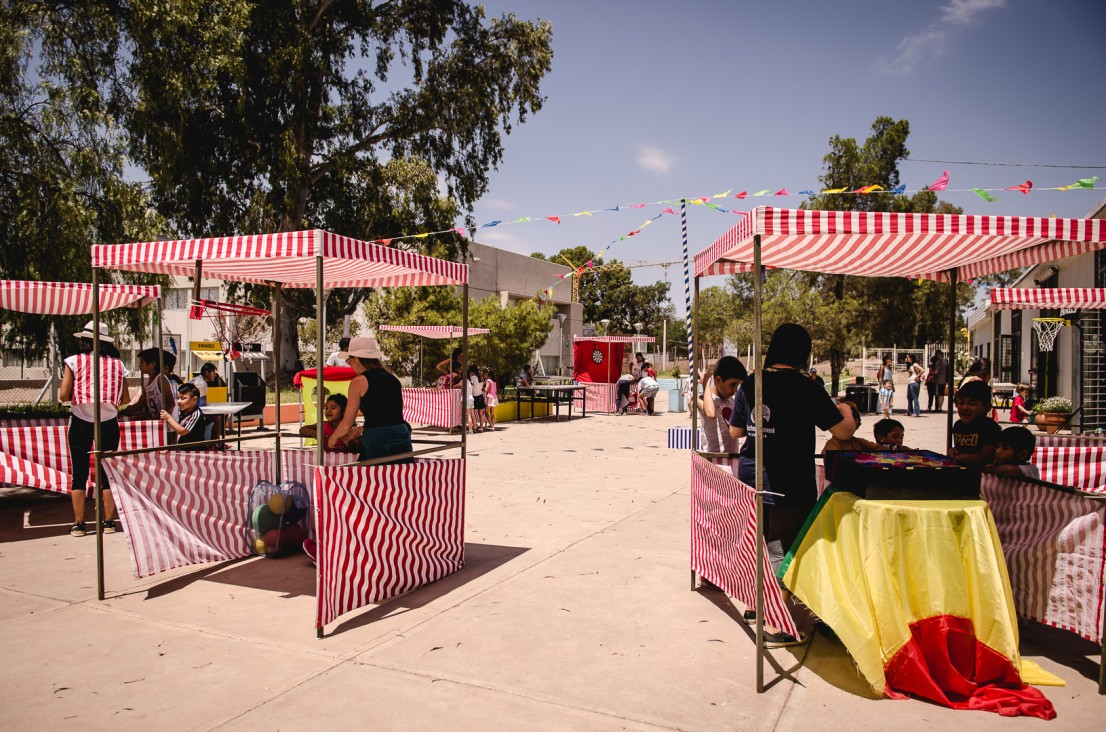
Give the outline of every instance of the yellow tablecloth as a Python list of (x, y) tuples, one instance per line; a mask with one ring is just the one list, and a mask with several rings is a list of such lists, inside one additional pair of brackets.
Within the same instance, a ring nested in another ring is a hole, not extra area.
[[(1017, 623), (1006, 566), (990, 509), (983, 501), (872, 501), (830, 489), (823, 496), (780, 571), (786, 586), (834, 630), (875, 692), (893, 695), (913, 694), (932, 698), (928, 688), (920, 693), (912, 681), (897, 689), (894, 682), (923, 668), (923, 676), (932, 672), (937, 688), (948, 686), (946, 676), (954, 677), (953, 689), (944, 689), (952, 699), (996, 680), (975, 677), (990, 674), (1007, 659), (1012, 670), (1000, 684), (1020, 686)], [(986, 704), (966, 703), (968, 707), (987, 708)], [(933, 701), (960, 706), (938, 698)]]

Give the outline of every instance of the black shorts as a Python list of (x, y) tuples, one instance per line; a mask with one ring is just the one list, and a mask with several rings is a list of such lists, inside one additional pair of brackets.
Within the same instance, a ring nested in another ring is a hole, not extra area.
[(936, 386), (936, 394), (939, 396), (944, 396), (946, 393), (946, 383), (938, 383)]
[(473, 401), (473, 408), (476, 410), (484, 410), (486, 407), (485, 397), (482, 395), (475, 395)]

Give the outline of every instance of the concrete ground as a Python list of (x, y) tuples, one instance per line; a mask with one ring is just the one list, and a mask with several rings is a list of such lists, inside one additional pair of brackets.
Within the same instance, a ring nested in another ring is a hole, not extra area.
[[(107, 601), (95, 600), (95, 538), (70, 538), (68, 500), (12, 491), (0, 500), (0, 627), (7, 661), (0, 668), (0, 698), (5, 729), (245, 729), (268, 728), (324, 730), (371, 726), (378, 729), (697, 729), (939, 729), (967, 723), (979, 730), (1042, 727), (1041, 720), (952, 711), (919, 701), (874, 699), (839, 642), (819, 633), (806, 648), (775, 652), (774, 659), (788, 674), (757, 695), (751, 632), (722, 593), (689, 589), (689, 453), (665, 449), (667, 428), (688, 423), (684, 414), (508, 423), (499, 432), (472, 435), (468, 477), (466, 566), (461, 572), (411, 594), (339, 619), (321, 641), (314, 634), (314, 573), (305, 557), (243, 560), (178, 570), (137, 582), (130, 574), (123, 534), (105, 536)], [(1060, 714), (1050, 729), (1095, 729), (1106, 714), (1106, 698), (1096, 695), (1097, 648), (1069, 634), (1029, 624), (1023, 628), (1022, 652), (1068, 682), (1067, 687), (1043, 689)], [(907, 445), (942, 449), (944, 418), (926, 414), (907, 423)], [(871, 437), (870, 417), (859, 434)]]

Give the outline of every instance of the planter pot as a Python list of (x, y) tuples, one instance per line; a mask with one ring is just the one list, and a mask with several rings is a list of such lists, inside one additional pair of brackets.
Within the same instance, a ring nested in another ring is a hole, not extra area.
[[(281, 404), (281, 420), (282, 424), (297, 423), (301, 421), (300, 407), (299, 403)], [(270, 404), (265, 406), (264, 411), (264, 424), (267, 426), (275, 424), (276, 418), (276, 409), (275, 405)]]
[(1051, 435), (1067, 425), (1072, 415), (1065, 413), (1040, 412), (1035, 415), (1034, 421), (1038, 429)]

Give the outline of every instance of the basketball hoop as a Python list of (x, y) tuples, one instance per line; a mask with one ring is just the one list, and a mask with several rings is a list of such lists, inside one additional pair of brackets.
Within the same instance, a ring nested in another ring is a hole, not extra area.
[(1056, 337), (1062, 327), (1070, 325), (1069, 321), (1063, 318), (1033, 318), (1033, 327), (1038, 337), (1039, 347), (1041, 351), (1050, 352), (1053, 350)]

